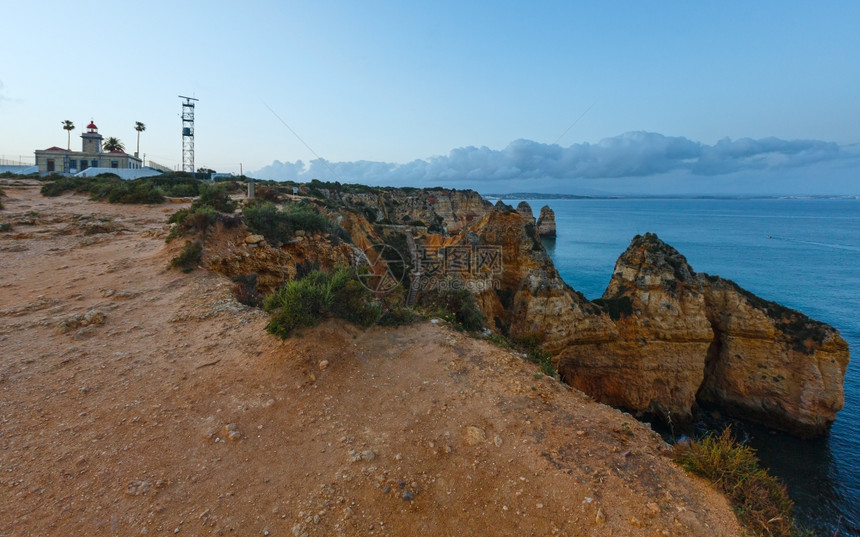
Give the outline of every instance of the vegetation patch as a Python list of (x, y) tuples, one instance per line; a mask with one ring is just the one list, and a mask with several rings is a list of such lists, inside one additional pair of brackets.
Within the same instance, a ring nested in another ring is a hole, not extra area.
[(197, 239), (192, 241), (188, 241), (187, 240), (182, 252), (171, 260), (171, 265), (175, 268), (179, 268), (184, 272), (191, 272), (197, 267), (202, 257), (203, 243)]
[(215, 211), (223, 213), (233, 213), (237, 207), (237, 202), (231, 199), (224, 184), (217, 184), (201, 183), (198, 188), (199, 196), (192, 204), (191, 209), (194, 210), (200, 208), (207, 207), (211, 208)]
[(797, 527), (792, 517), (793, 504), (783, 484), (761, 467), (753, 449), (738, 443), (732, 436), (730, 428), (726, 428), (721, 434), (711, 434), (698, 441), (689, 441), (676, 444), (673, 448), (672, 458), (686, 470), (708, 480), (729, 499), (740, 521), (755, 535), (771, 537), (785, 537), (813, 535)]
[(237, 301), (248, 306), (260, 308), (263, 304), (263, 298), (257, 290), (256, 286), (258, 277), (257, 273), (237, 275), (233, 280), (235, 284), (232, 290), (232, 294)]
[(307, 203), (300, 203), (290, 204), (280, 211), (273, 203), (264, 201), (246, 206), (243, 210), (243, 215), (246, 225), (252, 232), (263, 236), (270, 244), (277, 247), (290, 240), (297, 231), (314, 232), (328, 232), (332, 227), (328, 220)]
[(316, 326), (326, 316), (339, 317), (361, 326), (367, 327), (375, 323), (381, 315), (381, 308), (375, 303), (371, 292), (356, 280), (354, 271), (348, 268), (342, 268), (332, 274), (320, 271), (312, 271), (303, 278), (291, 280), (263, 300), (263, 309), (272, 314), (266, 330), (282, 338), (289, 338), (296, 328)]
[(478, 307), (473, 295), (466, 289), (462, 281), (448, 277), (437, 287), (422, 293), (419, 302), (427, 311), (440, 316), (460, 331), (477, 331), (483, 328), (487, 319)]

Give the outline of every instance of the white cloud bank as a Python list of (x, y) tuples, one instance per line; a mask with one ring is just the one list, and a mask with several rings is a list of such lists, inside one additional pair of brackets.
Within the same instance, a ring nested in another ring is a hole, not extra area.
[(401, 164), (363, 161), (331, 163), (323, 160), (284, 162), (276, 161), (251, 175), (265, 179), (304, 181), (315, 179), (375, 185), (444, 186), (476, 189), (483, 192), (516, 190), (566, 192), (585, 188), (603, 190), (615, 183), (644, 185), (644, 178), (665, 179), (686, 177), (688, 182), (693, 179), (743, 175), (751, 173), (796, 175), (796, 170), (809, 169), (826, 163), (842, 168), (860, 161), (856, 148), (815, 140), (783, 140), (778, 138), (722, 140), (711, 146), (680, 137), (671, 137), (649, 132), (629, 132), (594, 144), (584, 143), (564, 147), (517, 139), (500, 151), (484, 147), (467, 147), (454, 149), (446, 156), (437, 156)]

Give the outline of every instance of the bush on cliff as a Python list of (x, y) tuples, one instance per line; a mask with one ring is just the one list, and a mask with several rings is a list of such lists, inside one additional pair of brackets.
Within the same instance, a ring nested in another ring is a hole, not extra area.
[(465, 284), (460, 280), (452, 278), (446, 278), (439, 286), (422, 293), (419, 300), (419, 304), (432, 313), (441, 316), (459, 330), (476, 331), (484, 327), (486, 318), (478, 307), (473, 295), (465, 288)]
[(224, 185), (222, 184), (215, 184), (201, 183), (199, 186), (199, 196), (192, 204), (191, 209), (194, 210), (203, 207), (210, 207), (218, 212), (227, 213), (233, 213), (237, 206), (237, 202), (231, 199)]
[(729, 427), (720, 434), (711, 434), (698, 441), (689, 441), (676, 444), (673, 448), (673, 459), (686, 470), (706, 478), (729, 499), (740, 521), (757, 535), (779, 537), (799, 536), (806, 534), (795, 525), (792, 515), (793, 503), (782, 483), (760, 466), (754, 450), (735, 441)]
[(171, 265), (176, 268), (180, 268), (184, 272), (191, 272), (199, 263), (202, 257), (202, 253), (203, 247), (202, 242), (198, 240), (187, 241), (181, 253), (171, 260)]
[(315, 326), (326, 316), (335, 316), (365, 327), (372, 325), (379, 319), (381, 312), (379, 306), (374, 303), (372, 293), (357, 281), (352, 269), (344, 268), (330, 274), (319, 271), (313, 271), (303, 278), (290, 280), (263, 300), (263, 309), (272, 314), (266, 330), (282, 338), (288, 338), (296, 328)]
[(309, 206), (301, 203), (291, 204), (279, 211), (273, 203), (263, 202), (246, 206), (243, 210), (243, 214), (246, 225), (254, 233), (261, 235), (271, 244), (277, 247), (291, 239), (296, 231), (315, 232), (323, 232), (329, 230), (330, 225), (327, 219)]

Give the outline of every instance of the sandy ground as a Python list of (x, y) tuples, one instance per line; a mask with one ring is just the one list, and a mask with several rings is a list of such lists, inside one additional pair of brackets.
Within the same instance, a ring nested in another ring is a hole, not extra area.
[(36, 182), (0, 180), (6, 195), (0, 221), (13, 223), (12, 231), (0, 233), (0, 536), (73, 535), (452, 535), (691, 536), (738, 535), (742, 532), (725, 500), (701, 481), (688, 477), (663, 456), (660, 439), (636, 421), (546, 377), (517, 355), (429, 321), (402, 328), (376, 327), (366, 331), (333, 320), (284, 342), (265, 333), (265, 314), (233, 301), (228, 280), (200, 269), (187, 275), (167, 267), (180, 245), (165, 245), (166, 219), (178, 206), (122, 206), (91, 202), (82, 196), (40, 197)]

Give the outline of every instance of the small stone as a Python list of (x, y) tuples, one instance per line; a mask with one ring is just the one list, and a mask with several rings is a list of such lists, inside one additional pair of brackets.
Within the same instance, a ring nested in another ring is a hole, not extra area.
[(329, 365), (329, 361), (327, 360), (321, 360), (318, 365), (319, 369), (322, 371), (327, 369)]
[(606, 517), (602, 508), (603, 507), (599, 507), (595, 519), (595, 523), (598, 525), (603, 525), (606, 521)]
[(104, 323), (105, 319), (105, 314), (101, 311), (97, 309), (94, 309), (87, 312), (84, 316), (82, 324), (86, 326), (87, 325), (100, 324)]
[(464, 429), (465, 440), (466, 444), (473, 446), (482, 443), (486, 440), (486, 436), (483, 430), (478, 427), (474, 426), (469, 426)]
[(410, 501), (414, 499), (414, 495), (412, 492), (408, 491), (404, 491), (402, 495), (401, 496), (402, 499), (406, 501)]
[(503, 439), (498, 435), (497, 434), (494, 438), (494, 445), (497, 447), (501, 447), (503, 443)]
[(635, 517), (631, 517), (630, 520), (630, 524), (635, 527), (641, 527), (643, 526), (642, 522)]
[(245, 239), (245, 243), (248, 244), (257, 244), (264, 241), (265, 240), (263, 236), (262, 235), (254, 234), (250, 234), (252, 235), (248, 235)]
[(374, 460), (376, 456), (374, 452), (371, 450), (366, 450), (361, 453), (361, 459), (365, 461), (370, 461)]
[(656, 515), (660, 512), (660, 508), (657, 504), (653, 502), (650, 502), (646, 504), (647, 509), (648, 508), (652, 515)]

